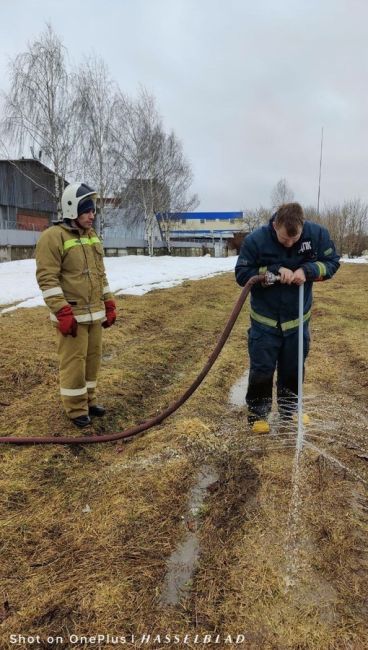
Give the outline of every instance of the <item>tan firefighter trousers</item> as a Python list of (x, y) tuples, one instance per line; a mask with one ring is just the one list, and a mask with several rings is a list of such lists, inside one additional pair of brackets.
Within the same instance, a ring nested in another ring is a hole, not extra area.
[(60, 390), (62, 402), (67, 415), (71, 419), (88, 414), (88, 407), (96, 404), (96, 393), (97, 378), (101, 362), (102, 342), (102, 330), (101, 321), (85, 324), (78, 323), (77, 335), (74, 339), (71, 335), (64, 337), (57, 328), (57, 336), (60, 378)]

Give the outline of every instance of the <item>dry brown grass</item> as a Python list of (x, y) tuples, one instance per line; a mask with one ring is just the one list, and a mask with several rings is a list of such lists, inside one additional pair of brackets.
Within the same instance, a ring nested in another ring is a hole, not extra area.
[[(290, 558), (287, 550), (293, 452), (264, 437), (252, 438), (246, 428), (244, 410), (228, 407), (228, 391), (247, 364), (244, 334), (249, 316), (244, 313), (209, 376), (193, 397), (163, 425), (124, 445), (124, 453), (116, 454), (117, 444), (92, 447), (1, 448), (1, 583), (4, 606), (1, 628), (2, 647), (21, 647), (9, 644), (10, 633), (49, 635), (90, 634), (136, 634), (136, 642), (125, 647), (139, 647), (140, 633), (245, 634), (245, 648), (345, 649), (358, 650), (368, 647), (366, 586), (368, 573), (366, 550), (367, 508), (366, 486), (315, 451), (306, 450), (303, 462), (300, 521), (295, 541), (300, 568), (294, 588), (284, 589)], [(118, 301), (122, 312), (118, 325), (105, 333), (104, 356), (99, 393), (110, 414), (95, 424), (97, 430), (117, 431), (162, 409), (182, 392), (201, 369), (215, 343), (239, 291), (230, 274), (139, 297), (126, 297)], [(367, 306), (368, 266), (344, 266), (333, 281), (315, 286), (312, 352), (307, 365), (306, 401), (319, 415), (325, 404), (336, 417), (337, 429), (313, 441), (368, 481), (367, 461), (357, 457), (365, 443), (364, 430), (367, 420)], [(2, 354), (0, 369), (0, 435), (75, 434), (62, 412), (58, 396), (57, 361), (53, 331), (44, 308), (19, 310), (0, 319)], [(186, 496), (203, 462), (216, 466), (220, 479), (206, 499), (199, 530), (201, 558), (190, 589), (177, 607), (162, 607), (159, 599), (167, 558), (185, 534)], [(199, 647), (193, 642), (181, 647)]]

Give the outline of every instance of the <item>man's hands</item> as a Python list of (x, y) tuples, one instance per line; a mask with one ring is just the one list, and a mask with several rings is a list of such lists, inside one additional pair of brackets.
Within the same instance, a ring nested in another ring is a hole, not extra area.
[(299, 286), (305, 283), (306, 282), (306, 278), (304, 270), (302, 268), (298, 268), (293, 274), (293, 283), (294, 283)]
[(280, 267), (279, 272), (280, 278), (280, 282), (283, 284), (291, 284), (293, 281), (293, 277), (294, 273), (291, 270), (284, 267)]
[(117, 315), (116, 312), (116, 305), (114, 300), (106, 300), (105, 303), (106, 320), (102, 322), (102, 327), (105, 328), (109, 328), (115, 323)]
[(300, 285), (306, 282), (306, 279), (304, 271), (301, 267), (294, 272), (284, 267), (280, 267), (279, 271), (280, 279), (281, 284), (293, 284)]
[(58, 311), (56, 314), (58, 321), (59, 330), (65, 337), (69, 335), (73, 337), (77, 337), (77, 332), (78, 324), (75, 318), (71, 307), (68, 305)]

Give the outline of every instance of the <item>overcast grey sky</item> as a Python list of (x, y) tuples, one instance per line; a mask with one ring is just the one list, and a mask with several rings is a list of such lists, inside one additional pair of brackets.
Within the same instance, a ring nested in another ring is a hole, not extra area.
[(359, 197), (368, 202), (368, 2), (363, 0), (19, 0), (0, 0), (1, 11), (0, 36), (0, 87), (6, 90), (8, 83), (8, 61), (43, 31), (46, 22), (50, 22), (68, 50), (72, 63), (77, 64), (87, 55), (93, 53), (103, 58), (122, 90), (134, 95), (141, 83), (156, 96), (158, 107), (167, 129), (174, 129), (182, 141), (194, 173), (194, 188), (201, 201), (198, 210), (235, 210), (256, 207), (261, 203), (269, 208), (271, 190), (280, 178), (286, 178), (297, 199), (305, 205), (317, 203), (319, 157), (321, 130), (324, 126), (321, 205)]

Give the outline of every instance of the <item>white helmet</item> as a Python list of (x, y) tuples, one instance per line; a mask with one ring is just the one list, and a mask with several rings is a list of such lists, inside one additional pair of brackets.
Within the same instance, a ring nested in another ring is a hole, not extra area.
[(62, 195), (61, 202), (63, 218), (72, 219), (78, 219), (78, 205), (80, 202), (88, 197), (96, 203), (98, 196), (97, 192), (86, 184), (77, 182), (71, 184), (66, 187)]

